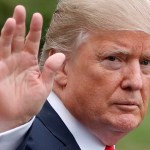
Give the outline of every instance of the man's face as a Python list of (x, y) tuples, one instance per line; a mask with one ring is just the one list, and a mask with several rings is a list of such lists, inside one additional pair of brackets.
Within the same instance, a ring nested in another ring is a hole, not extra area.
[(104, 32), (101, 34), (96, 34), (90, 35), (90, 38), (78, 48), (74, 54), (73, 58), (69, 61), (68, 66), (68, 79), (66, 87), (66, 92), (64, 97), (66, 106), (75, 117), (79, 120), (97, 136), (105, 142), (106, 138), (105, 139), (104, 134), (106, 137), (114, 133), (118, 133), (118, 137), (123, 135), (127, 133), (134, 128), (137, 127), (144, 117), (148, 106), (148, 100), (150, 92), (150, 35), (140, 31), (136, 32), (128, 31), (110, 31), (108, 32)]

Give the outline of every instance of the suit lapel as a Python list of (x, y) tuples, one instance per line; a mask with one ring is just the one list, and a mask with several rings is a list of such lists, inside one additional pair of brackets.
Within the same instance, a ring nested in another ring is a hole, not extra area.
[(66, 146), (66, 147), (59, 149), (62, 150), (80, 150), (80, 149), (76, 142), (75, 142), (71, 144)]
[(53, 135), (61, 141), (65, 146), (63, 149), (59, 149), (62, 150), (74, 150), (72, 149), (80, 150), (80, 149), (74, 138), (71, 133), (61, 119), (55, 111), (47, 101), (46, 102), (43, 108), (39, 114), (37, 116), (41, 121)]

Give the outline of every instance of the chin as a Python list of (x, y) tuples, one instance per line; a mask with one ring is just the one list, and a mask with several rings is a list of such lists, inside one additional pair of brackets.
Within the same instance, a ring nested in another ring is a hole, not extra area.
[(118, 131), (122, 132), (127, 133), (138, 127), (141, 122), (141, 119), (138, 118), (133, 115), (127, 115), (125, 116), (126, 115), (118, 117), (117, 118), (114, 123), (114, 126), (117, 130), (118, 128)]

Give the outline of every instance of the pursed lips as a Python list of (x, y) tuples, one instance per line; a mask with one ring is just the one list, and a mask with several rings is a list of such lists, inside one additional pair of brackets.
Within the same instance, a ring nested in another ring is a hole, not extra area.
[(131, 110), (129, 111), (137, 109), (137, 107), (140, 108), (141, 104), (140, 105), (140, 100), (121, 100), (123, 101), (119, 100), (119, 102), (114, 102), (114, 106), (115, 105), (119, 108), (125, 110)]

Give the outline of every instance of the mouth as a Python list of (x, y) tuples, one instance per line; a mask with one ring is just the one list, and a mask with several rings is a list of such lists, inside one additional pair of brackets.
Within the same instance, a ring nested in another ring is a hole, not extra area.
[(116, 107), (120, 109), (121, 110), (126, 111), (130, 112), (128, 111), (133, 111), (137, 110), (140, 106), (136, 101), (128, 101), (126, 102), (120, 102), (114, 103)]

